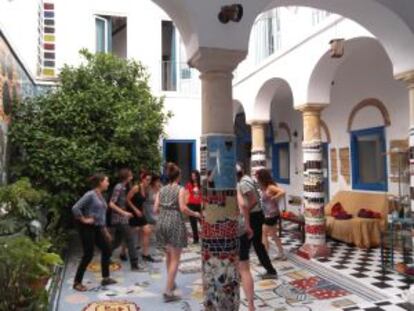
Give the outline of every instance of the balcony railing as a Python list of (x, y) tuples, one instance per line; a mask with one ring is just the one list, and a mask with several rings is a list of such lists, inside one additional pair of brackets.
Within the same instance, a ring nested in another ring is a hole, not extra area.
[(201, 85), (199, 77), (199, 73), (196, 69), (191, 68), (184, 62), (162, 61), (161, 84), (162, 91), (173, 92), (181, 93), (191, 95), (195, 95), (200, 94), (201, 89)]

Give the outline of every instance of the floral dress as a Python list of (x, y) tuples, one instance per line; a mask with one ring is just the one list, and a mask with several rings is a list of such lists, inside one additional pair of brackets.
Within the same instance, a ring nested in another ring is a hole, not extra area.
[(165, 186), (160, 190), (159, 197), (160, 212), (157, 224), (157, 229), (156, 233), (157, 241), (161, 246), (167, 246), (167, 245), (178, 248), (182, 248), (187, 247), (187, 234), (184, 219), (179, 207), (179, 194), (181, 187), (175, 184)]

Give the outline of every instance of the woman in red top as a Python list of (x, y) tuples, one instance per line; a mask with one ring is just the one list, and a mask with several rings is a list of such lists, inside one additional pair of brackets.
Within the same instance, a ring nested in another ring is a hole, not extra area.
[[(200, 174), (198, 170), (193, 170), (191, 173), (190, 180), (187, 184), (185, 188), (186, 188), (188, 200), (187, 204), (190, 209), (195, 212), (201, 212), (202, 196), (201, 191), (200, 178)], [(199, 244), (198, 223), (199, 219), (195, 217), (190, 216), (189, 218), (192, 229), (193, 235), (193, 240), (194, 244)]]

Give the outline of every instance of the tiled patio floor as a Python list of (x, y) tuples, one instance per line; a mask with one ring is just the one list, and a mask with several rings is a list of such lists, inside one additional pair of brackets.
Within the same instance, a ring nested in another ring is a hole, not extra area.
[[(406, 304), (402, 298), (403, 291), (414, 281), (393, 273), (388, 272), (384, 275), (381, 270), (379, 249), (362, 250), (337, 242), (328, 242), (332, 249), (332, 256), (326, 259), (312, 260), (305, 260), (297, 256), (294, 251), (300, 244), (294, 233), (284, 234), (283, 241), (288, 254), (288, 261), (273, 261), (279, 273), (279, 279), (275, 281), (260, 281), (257, 275), (263, 271), (252, 251), (252, 269), (255, 279), (256, 309), (264, 311), (273, 311), (308, 310), (312, 311), (349, 310), (392, 311), (414, 310), (414, 306)], [(128, 263), (121, 263), (118, 259), (117, 252), (114, 256), (115, 262), (112, 266), (113, 271), (112, 276), (118, 281), (118, 285), (105, 288), (98, 286), (100, 278), (99, 264), (92, 266), (85, 276), (86, 282), (93, 289), (85, 293), (77, 293), (71, 288), (72, 282), (79, 256), (79, 252), (74, 248), (68, 259), (56, 309), (60, 311), (103, 310), (129, 311), (140, 310), (202, 310), (201, 274), (199, 248), (191, 246), (184, 253), (177, 281), (179, 288), (178, 292), (184, 298), (181, 302), (166, 304), (162, 302), (162, 294), (165, 284), (165, 263), (156, 263), (147, 267), (147, 272), (142, 273), (130, 272)], [(245, 310), (243, 295), (240, 310)]]

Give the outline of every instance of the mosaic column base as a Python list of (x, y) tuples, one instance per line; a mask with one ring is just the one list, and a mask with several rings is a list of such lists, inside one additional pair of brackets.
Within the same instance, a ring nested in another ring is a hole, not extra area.
[(254, 176), (257, 171), (261, 169), (266, 168), (266, 154), (264, 150), (253, 150), (251, 154), (251, 175)]
[(203, 185), (203, 215), (201, 235), (202, 245), (202, 274), (204, 298), (204, 310), (211, 311), (220, 311), (224, 310), (235, 311), (239, 309), (240, 297), (240, 278), (238, 268), (239, 243), (238, 236), (238, 222), (239, 212), (236, 201), (235, 142), (235, 135), (219, 135), (206, 135), (201, 138), (201, 166)]
[(322, 167), (322, 145), (320, 141), (316, 140), (310, 142), (303, 142), (304, 164), (304, 202), (305, 234), (305, 244), (299, 249), (298, 254), (306, 258), (325, 257), (329, 256), (330, 251), (326, 244), (326, 228), (324, 210), (324, 181)]
[(240, 296), (240, 278), (238, 270), (238, 255), (239, 251), (238, 234), (238, 211), (236, 203), (236, 190), (229, 191), (209, 190), (204, 212), (205, 217), (202, 222), (202, 264), (204, 300), (204, 310), (213, 311), (218, 311), (225, 310), (234, 311), (239, 310)]

